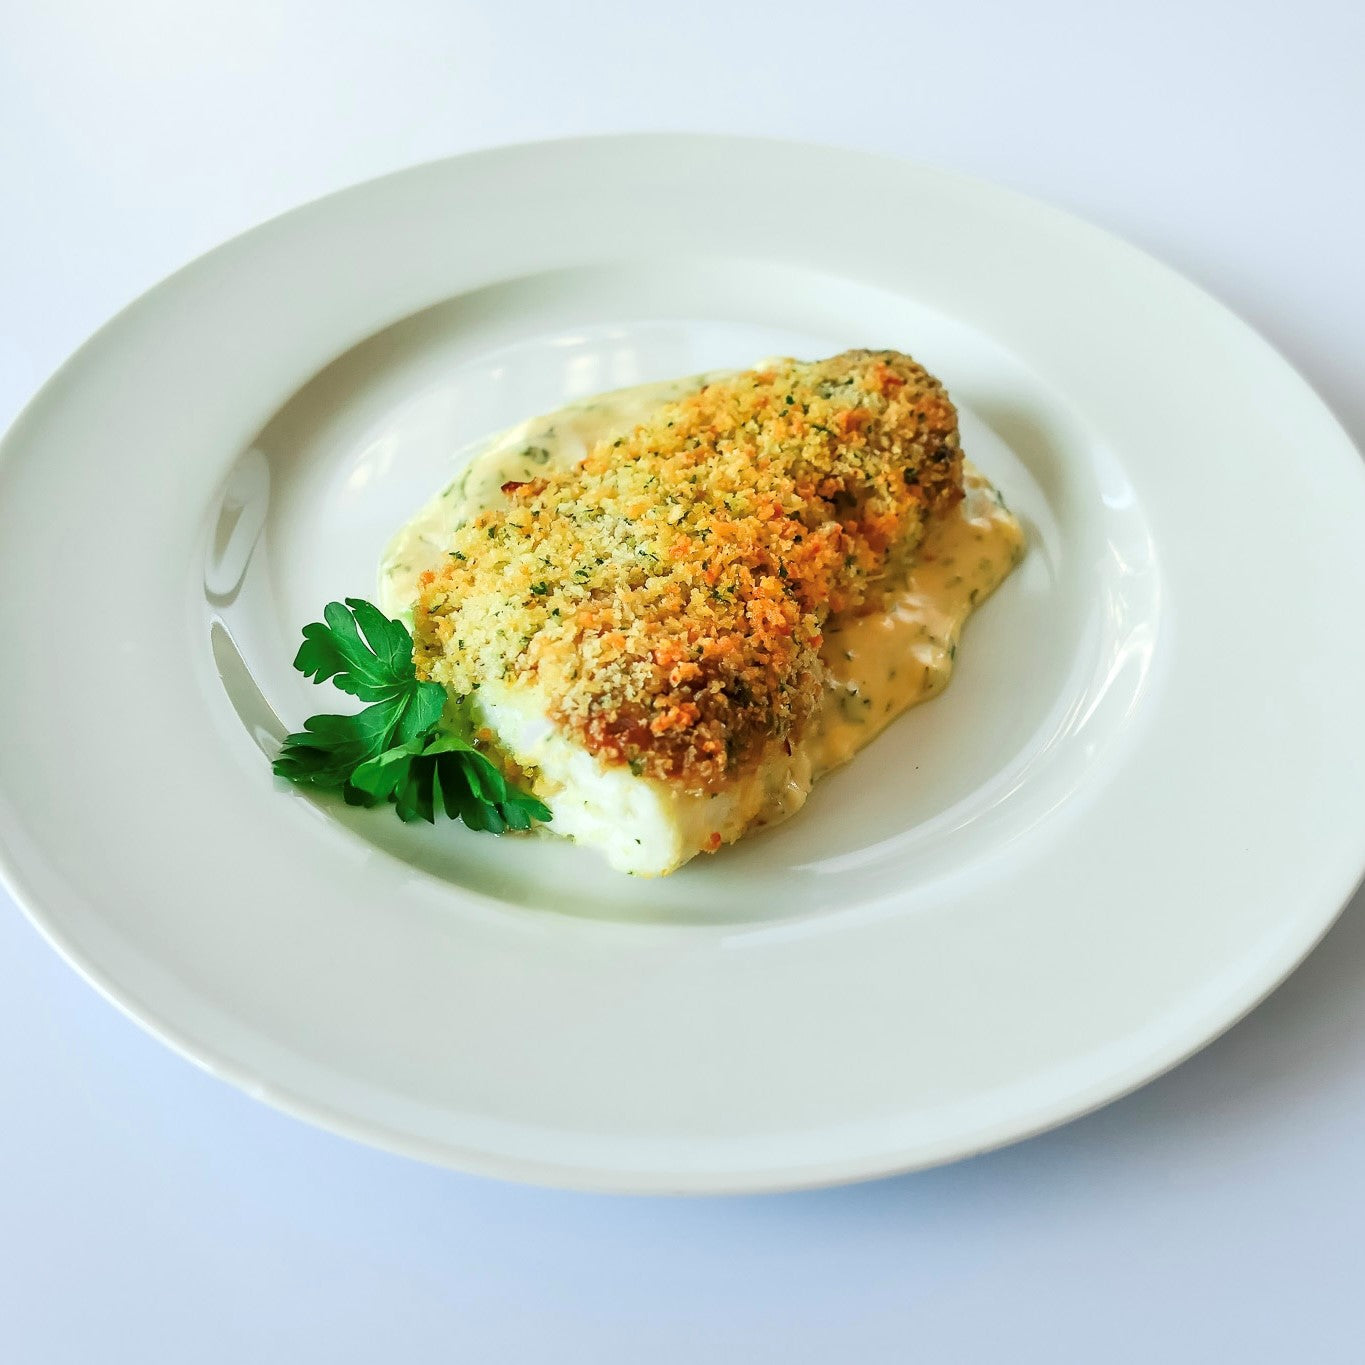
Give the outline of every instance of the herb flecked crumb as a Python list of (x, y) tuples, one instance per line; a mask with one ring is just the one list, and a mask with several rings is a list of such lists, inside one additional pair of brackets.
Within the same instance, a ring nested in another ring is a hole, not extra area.
[(710, 384), (659, 409), (639, 427), (594, 447), (580, 465), (511, 486), (505, 505), (484, 512), (456, 531), (448, 562), (425, 575), (414, 617), (418, 676), (467, 694), (481, 677), (536, 682), (551, 699), (554, 719), (603, 759), (655, 777), (712, 787), (800, 728), (816, 707), (824, 675), (820, 635), (829, 614), (872, 605), (891, 566), (919, 543), (927, 518), (961, 498), (961, 460), (955, 411), (940, 383), (908, 357), (895, 352), (852, 351), (812, 365), (788, 360)]

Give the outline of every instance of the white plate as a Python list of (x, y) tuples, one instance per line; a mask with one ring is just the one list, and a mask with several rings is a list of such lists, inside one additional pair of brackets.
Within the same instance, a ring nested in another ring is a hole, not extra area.
[[(567, 1185), (643, 1191), (767, 1189), (856, 1178), (940, 1162), (1032, 1133), (1102, 1103), (1166, 1068), (1229, 1024), (1284, 976), (1330, 924), (1365, 862), (1365, 639), (1355, 625), (1365, 590), (1365, 478), (1351, 444), (1304, 382), (1235, 317), (1159, 264), (1048, 207), (954, 176), (844, 152), (757, 141), (652, 136), (513, 147), (414, 169), (297, 210), (211, 253), (146, 295), (89, 342), (46, 387), (7, 437), (0, 462), (0, 840), (11, 885), (44, 933), (91, 981), (161, 1038), (250, 1093), (346, 1134), (474, 1171)], [(382, 543), (477, 436), (574, 395), (787, 351), (815, 357), (851, 345), (906, 348), (943, 378), (963, 407), (964, 444), (1029, 523), (1029, 559), (969, 627), (950, 692), (900, 721), (785, 825), (654, 884), (623, 879), (573, 847), (403, 826), (280, 789), (267, 772), (275, 734), (330, 700), (289, 670), (298, 629), (332, 597), (370, 593)]]

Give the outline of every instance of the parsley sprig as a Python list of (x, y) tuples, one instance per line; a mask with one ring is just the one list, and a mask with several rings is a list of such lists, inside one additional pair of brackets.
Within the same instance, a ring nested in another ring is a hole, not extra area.
[(513, 786), (473, 742), (473, 728), (464, 703), (448, 706), (445, 689), (438, 683), (417, 680), (408, 629), (366, 601), (352, 598), (326, 606), (323, 622), (308, 624), (293, 667), (317, 683), (327, 682), (369, 704), (355, 715), (316, 715), (305, 720), (303, 730), (287, 736), (272, 771), (298, 785), (341, 791), (348, 804), (367, 807), (391, 800), (401, 820), (434, 822), (438, 810), (474, 829), (498, 833), (528, 829), (535, 820), (548, 821), (551, 813), (539, 800)]

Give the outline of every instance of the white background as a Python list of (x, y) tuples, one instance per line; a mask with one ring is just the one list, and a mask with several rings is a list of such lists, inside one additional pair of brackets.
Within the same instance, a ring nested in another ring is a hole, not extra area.
[[(844, 1190), (759, 1198), (679, 1201), (592, 1197), (505, 1186), (415, 1165), (306, 1128), (209, 1079), (141, 1034), (61, 965), (0, 891), (0, 1360), (17, 1362), (688, 1361), (1360, 1361), (1364, 1349), (1348, 1310), (1360, 1296), (1365, 1199), (1365, 900), (1359, 896), (1314, 956), (1267, 1004), (1189, 1064), (1107, 1110), (1039, 1139), (955, 1167)], [(334, 188), (424, 159), (511, 140), (624, 129), (712, 130), (790, 135), (900, 154), (988, 177), (1071, 208), (1162, 256), (1237, 308), (1307, 373), (1360, 441), (1365, 435), (1365, 180), (1360, 171), (1365, 118), (1365, 9), (1351, 3), (905, 3), (901, 0), (781, 3), (355, 3), (0, 0), (0, 427), (90, 330), (177, 265), (256, 222)], [(110, 800), (72, 778), (72, 808)], [(1313, 495), (1289, 476), (1285, 496)]]

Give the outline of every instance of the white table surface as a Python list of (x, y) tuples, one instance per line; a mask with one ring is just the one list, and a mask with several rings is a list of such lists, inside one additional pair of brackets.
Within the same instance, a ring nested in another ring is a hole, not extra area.
[[(307, 1128), (210, 1079), (142, 1034), (62, 965), (0, 891), (0, 1360), (17, 1362), (704, 1361), (1361, 1361), (1354, 1322), (1365, 1199), (1365, 897), (1358, 897), (1309, 962), (1266, 1004), (1190, 1063), (1100, 1113), (1022, 1145), (946, 1169), (845, 1189), (788, 1196), (680, 1201), (583, 1196), (512, 1187), (427, 1168)], [(178, 264), (260, 220), (332, 189), (403, 165), (497, 142), (618, 129), (730, 130), (831, 141), (953, 166), (1055, 201), (1127, 236), (1195, 277), (1259, 327), (1312, 379), (1359, 440), (1365, 436), (1365, 209), (1360, 144), (1365, 128), (1365, 8), (1343, 3), (893, 3), (517, 3), (513, 0), (348, 3), (12, 0), (0, 6), (0, 427), (90, 330)]]

